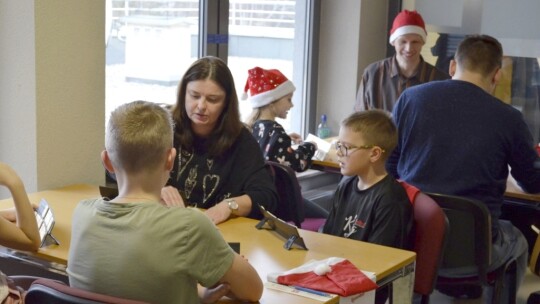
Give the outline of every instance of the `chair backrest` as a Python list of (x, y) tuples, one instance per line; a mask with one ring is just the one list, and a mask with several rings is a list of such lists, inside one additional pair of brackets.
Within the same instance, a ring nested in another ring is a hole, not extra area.
[(137, 301), (110, 296), (96, 293), (72, 287), (71, 287), (60, 282), (45, 278), (41, 278), (34, 281), (30, 286), (25, 296), (25, 303), (30, 304), (41, 304), (45, 303), (64, 304), (96, 304), (100, 303), (121, 304), (145, 304), (146, 302)]
[(267, 166), (274, 180), (274, 183), (278, 193), (279, 201), (275, 214), (275, 216), (285, 221), (292, 221), (297, 227), (301, 227), (301, 224), (304, 220), (304, 213), (303, 200), (299, 183), (294, 170), (287, 166), (273, 161), (266, 161)]
[(487, 269), (491, 259), (491, 217), (488, 209), (483, 203), (477, 200), (457, 196), (434, 193), (426, 193), (443, 209), (449, 222), (450, 227), (442, 262), (439, 271), (440, 276), (449, 278), (454, 277), (478, 276), (479, 281), (483, 284), (487, 284)]
[(444, 212), (434, 200), (426, 194), (419, 192), (415, 197), (413, 202), (414, 226), (414, 250), (417, 254), (415, 275), (414, 292), (427, 297), (432, 293), (434, 289), (439, 268), (443, 255), (449, 224)]

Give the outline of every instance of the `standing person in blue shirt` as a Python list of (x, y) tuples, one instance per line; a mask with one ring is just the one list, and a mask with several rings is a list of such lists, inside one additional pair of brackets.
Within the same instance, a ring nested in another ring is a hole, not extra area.
[(449, 75), (445, 72), (424, 61), (420, 53), (425, 43), (427, 34), (424, 21), (421, 15), (415, 11), (404, 10), (398, 14), (394, 20), (390, 35), (389, 42), (395, 49), (395, 55), (369, 65), (365, 68), (357, 95), (357, 99), (354, 109), (360, 111), (371, 109), (382, 109), (391, 112), (399, 96), (406, 88), (430, 81), (448, 79)]
[(459, 45), (450, 66), (451, 80), (432, 82), (404, 90), (393, 111), (393, 118), (399, 130), (398, 146), (387, 162), (387, 168), (390, 173), (425, 192), (433, 192), (473, 198), (485, 203), (491, 212), (493, 244), (492, 251), (492, 268), (498, 267), (511, 256), (518, 260), (518, 285), (522, 279), (526, 269), (528, 246), (523, 234), (508, 221), (499, 220), (510, 167), (512, 175), (526, 192), (540, 193), (540, 171), (534, 170), (534, 163), (538, 158), (532, 136), (520, 112), (492, 95), (501, 75), (503, 52), (501, 44), (495, 38), (485, 35), (473, 35), (465, 38)]

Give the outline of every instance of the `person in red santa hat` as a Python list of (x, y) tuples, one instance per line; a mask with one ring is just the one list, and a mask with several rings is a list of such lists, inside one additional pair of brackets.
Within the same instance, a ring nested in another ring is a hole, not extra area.
[(365, 68), (357, 95), (354, 111), (360, 111), (372, 109), (381, 109), (391, 112), (398, 98), (404, 89), (413, 86), (435, 80), (442, 80), (451, 78), (447, 72), (442, 71), (425, 61), (420, 54), (425, 43), (427, 34), (422, 16), (416, 11), (403, 10), (395, 17), (390, 34), (389, 43), (395, 48), (395, 55), (386, 59), (372, 63)]
[[(266, 160), (277, 162), (287, 165), (297, 172), (301, 172), (306, 170), (310, 167), (312, 158), (317, 148), (316, 144), (311, 142), (302, 142), (302, 137), (295, 133), (287, 134), (283, 126), (276, 121), (276, 118), (286, 119), (288, 112), (293, 106), (292, 99), (295, 88), (294, 84), (289, 80), (277, 69), (265, 69), (258, 67), (254, 67), (248, 71), (248, 78), (245, 85), (243, 99), (248, 99), (248, 92), (250, 102), (253, 109), (245, 123), (252, 129), (252, 134), (258, 142), (261, 149)], [(292, 148), (293, 143), (300, 145), (295, 149)]]
[[(292, 99), (295, 88), (294, 84), (289, 80), (277, 69), (265, 69), (256, 66), (248, 71), (248, 75), (242, 99), (249, 99), (253, 110), (246, 121), (246, 125), (250, 128), (262, 151), (265, 160), (277, 162), (288, 166), (299, 173), (310, 168), (313, 157), (317, 149), (316, 143), (310, 142), (303, 142), (300, 134), (286, 132), (282, 125), (277, 122), (276, 118), (285, 119), (293, 106)], [(310, 200), (304, 199), (305, 216), (309, 218), (326, 218), (328, 211)], [(297, 148), (293, 150), (292, 144), (298, 144)]]

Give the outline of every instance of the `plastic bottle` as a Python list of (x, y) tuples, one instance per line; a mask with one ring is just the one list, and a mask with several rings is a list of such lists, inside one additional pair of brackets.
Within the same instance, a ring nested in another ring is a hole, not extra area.
[(317, 136), (322, 139), (330, 137), (331, 133), (331, 131), (327, 124), (327, 117), (324, 113), (322, 116), (321, 114), (321, 120), (318, 126), (317, 131)]

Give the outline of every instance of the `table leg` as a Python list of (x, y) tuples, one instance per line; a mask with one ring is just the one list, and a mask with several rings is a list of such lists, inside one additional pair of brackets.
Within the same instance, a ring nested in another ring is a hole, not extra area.
[(398, 303), (411, 304), (413, 299), (414, 283), (414, 264), (412, 267), (412, 271), (406, 271), (406, 273), (392, 282), (392, 303)]

